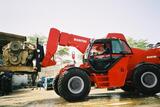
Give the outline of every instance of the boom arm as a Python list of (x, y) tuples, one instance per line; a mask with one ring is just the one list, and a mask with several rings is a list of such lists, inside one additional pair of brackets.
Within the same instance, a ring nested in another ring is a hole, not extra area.
[(46, 50), (46, 54), (42, 62), (42, 66), (46, 67), (47, 66), (55, 65), (56, 63), (57, 62), (53, 59), (52, 61), (51, 59), (54, 55), (56, 52), (58, 45), (65, 46), (71, 46), (76, 48), (82, 53), (84, 53), (89, 43), (90, 39), (90, 38), (83, 37), (71, 34), (65, 33), (66, 32), (61, 32), (58, 30), (54, 28), (51, 28), (50, 31), (48, 40)]

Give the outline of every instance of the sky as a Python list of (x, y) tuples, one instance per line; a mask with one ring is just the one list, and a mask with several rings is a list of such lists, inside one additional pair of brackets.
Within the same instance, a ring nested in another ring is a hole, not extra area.
[(61, 31), (83, 36), (91, 38), (100, 38), (104, 37), (109, 33), (122, 33), (126, 36), (132, 37), (135, 39), (147, 39), (151, 43), (160, 42), (160, 0), (0, 0), (0, 32), (5, 32), (18, 34), (27, 36), (29, 35), (38, 34), (48, 36), (50, 28), (55, 27)]

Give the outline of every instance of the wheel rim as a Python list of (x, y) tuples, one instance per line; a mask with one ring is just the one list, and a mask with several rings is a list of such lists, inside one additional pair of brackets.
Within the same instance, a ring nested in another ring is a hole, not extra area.
[(157, 77), (153, 72), (147, 72), (143, 73), (141, 77), (141, 81), (142, 85), (148, 88), (152, 88), (156, 86), (157, 82), (158, 82)]
[(75, 94), (77, 94), (81, 92), (82, 92), (82, 91), (84, 87), (84, 82), (82, 78), (77, 76), (73, 76), (75, 77), (70, 78), (68, 82), (68, 87), (69, 91)]

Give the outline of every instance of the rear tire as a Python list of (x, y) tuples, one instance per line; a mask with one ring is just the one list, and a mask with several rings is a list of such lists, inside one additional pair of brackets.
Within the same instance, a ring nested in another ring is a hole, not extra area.
[(53, 88), (56, 94), (59, 95), (60, 95), (58, 89), (58, 84), (59, 76), (58, 74), (55, 78), (53, 85)]
[(134, 73), (133, 77), (133, 81), (134, 85), (139, 92), (145, 95), (153, 95), (159, 92), (160, 92), (160, 70), (157, 66), (149, 64), (144, 64), (146, 65), (142, 65), (137, 68)]
[(91, 85), (91, 83), (88, 75), (87, 74), (87, 73), (80, 69), (76, 68), (72, 68), (67, 71), (65, 72), (64, 73), (62, 76), (60, 76), (58, 83), (58, 89), (60, 94), (65, 100), (70, 101), (77, 101), (84, 100), (86, 98), (90, 91)]

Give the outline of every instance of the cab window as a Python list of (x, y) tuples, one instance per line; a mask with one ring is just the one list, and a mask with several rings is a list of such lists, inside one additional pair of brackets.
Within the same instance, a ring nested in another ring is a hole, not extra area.
[(126, 42), (116, 39), (111, 41), (112, 45), (112, 53), (115, 54), (121, 54), (119, 53), (126, 52), (124, 53), (128, 54), (132, 53), (130, 48), (129, 47), (126, 43)]

